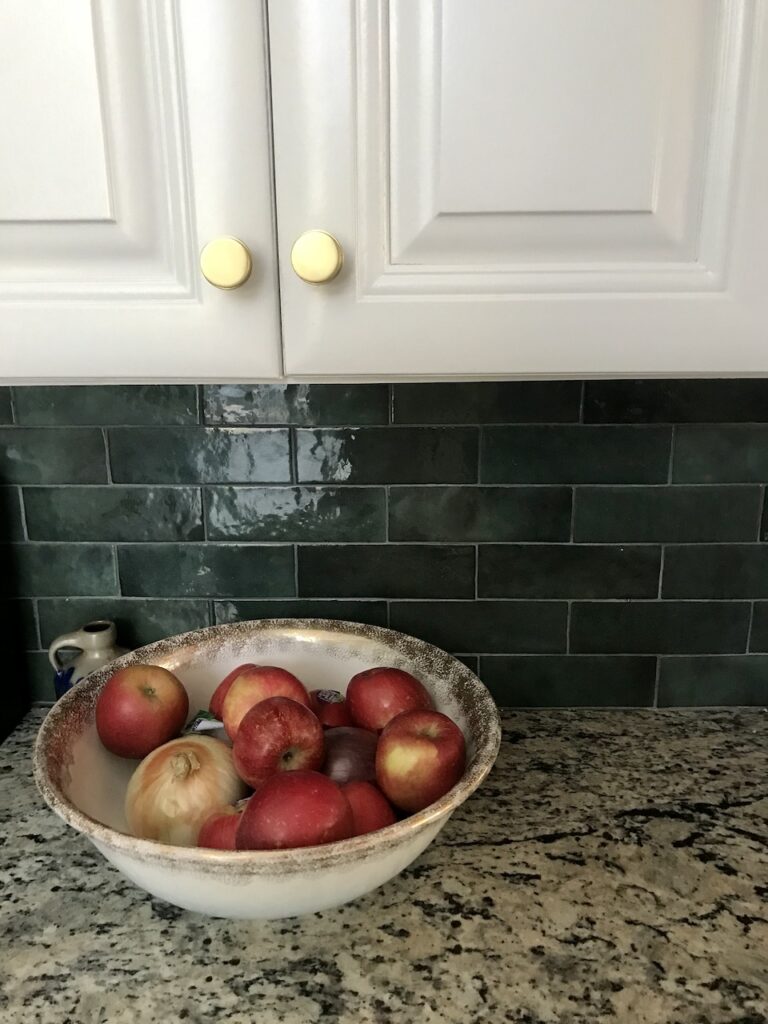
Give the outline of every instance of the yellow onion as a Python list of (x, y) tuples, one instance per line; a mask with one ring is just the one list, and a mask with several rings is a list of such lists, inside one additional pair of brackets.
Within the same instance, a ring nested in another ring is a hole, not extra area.
[(223, 805), (234, 803), (246, 795), (247, 788), (237, 774), (233, 764), (231, 749), (221, 741), (207, 736), (191, 735), (172, 740), (157, 748), (144, 758), (133, 773), (126, 792), (125, 811), (130, 830), (135, 836), (180, 846), (196, 846), (200, 828), (205, 820)]

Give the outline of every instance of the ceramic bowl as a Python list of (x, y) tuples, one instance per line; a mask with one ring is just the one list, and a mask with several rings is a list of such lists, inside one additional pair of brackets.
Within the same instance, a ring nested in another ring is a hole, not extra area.
[[(253, 919), (291, 917), (338, 906), (373, 890), (398, 874), (428, 846), (455, 810), (479, 786), (495, 762), (501, 737), (497, 706), (480, 680), (458, 660), (424, 642), (388, 629), (337, 621), (287, 619), (246, 622), (210, 627), (154, 643), (122, 657), (78, 683), (49, 711), (37, 739), (34, 756), (35, 778), (45, 801), (71, 826), (86, 835), (102, 855), (139, 887), (179, 907), (220, 917)], [(135, 663), (153, 663), (176, 673), (189, 692), (191, 713), (206, 707), (216, 685), (235, 665), (247, 661), (279, 665), (295, 673), (311, 689), (322, 687), (344, 691), (352, 674), (375, 665), (389, 665), (408, 670), (422, 680), (434, 699), (435, 706), (459, 723), (467, 740), (468, 763), (462, 779), (445, 796), (421, 812), (377, 832), (327, 845), (280, 851), (229, 851), (176, 847), (128, 835), (123, 806), (126, 786), (137, 762), (112, 755), (102, 746), (95, 728), (95, 703), (102, 688), (115, 669)]]

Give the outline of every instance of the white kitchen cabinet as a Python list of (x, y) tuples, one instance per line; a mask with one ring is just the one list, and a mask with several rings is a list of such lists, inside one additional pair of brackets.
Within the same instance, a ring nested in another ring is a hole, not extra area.
[[(0, 377), (6, 380), (274, 378), (281, 372), (265, 41), (265, 6), (258, 0), (66, 0), (1, 0), (0, 17)], [(200, 271), (200, 250), (222, 235), (239, 237), (251, 253), (253, 273), (241, 287), (226, 292), (210, 285)]]
[[(33, 0), (0, 0), (0, 378), (6, 381), (295, 379), (768, 374), (768, 0), (270, 0)], [(251, 278), (232, 291), (213, 287), (202, 273), (200, 255), (207, 243), (229, 236), (240, 238), (253, 258)], [(334, 244), (324, 272), (311, 252), (292, 260), (293, 243), (312, 228), (330, 233), (343, 251), (342, 271), (323, 284), (300, 279), (334, 272)]]
[[(768, 42), (764, 0), (381, 0), (277, 0), (269, 5), (275, 162), (285, 370), (290, 376), (707, 375), (768, 374)], [(326, 284), (308, 284), (291, 269), (291, 243), (305, 231), (319, 227), (337, 237), (345, 255), (342, 272)]]

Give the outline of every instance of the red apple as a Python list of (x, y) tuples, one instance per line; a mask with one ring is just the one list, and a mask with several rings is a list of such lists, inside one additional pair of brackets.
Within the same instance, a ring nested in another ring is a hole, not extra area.
[(233, 758), (236, 770), (247, 784), (255, 788), (275, 773), (320, 769), (324, 758), (324, 746), (323, 729), (314, 713), (306, 706), (288, 698), (278, 696), (261, 701), (248, 711), (241, 722), (233, 743)]
[(347, 701), (353, 722), (360, 727), (376, 731), (382, 730), (393, 717), (406, 711), (426, 709), (431, 710), (434, 705), (428, 692), (419, 680), (406, 671), (389, 667), (379, 667), (360, 672), (350, 680), (347, 690)]
[(397, 817), (392, 807), (379, 789), (370, 782), (360, 781), (352, 781), (342, 786), (342, 791), (349, 802), (352, 810), (353, 820), (353, 835), (360, 835), (381, 829), (396, 822)]
[(236, 835), (236, 849), (283, 849), (318, 845), (349, 838), (353, 830), (353, 817), (349, 802), (337, 784), (317, 771), (293, 771), (272, 776), (252, 795), (244, 811)]
[(206, 819), (201, 827), (198, 835), (197, 846), (201, 847), (230, 850), (236, 849), (235, 840), (237, 830), (244, 807), (248, 801), (244, 801), (242, 806), (228, 805), (213, 813)]
[(184, 686), (170, 671), (155, 665), (134, 664), (120, 670), (109, 679), (98, 697), (95, 713), (97, 731), (103, 745), (114, 754), (129, 758), (143, 758), (157, 747), (174, 738), (185, 724), (189, 710), (189, 700)]
[(271, 666), (255, 665), (249, 667), (232, 681), (222, 703), (222, 718), (227, 734), (234, 741), (242, 718), (253, 706), (266, 699), (277, 696), (287, 697), (304, 705), (309, 705), (309, 699), (306, 689), (297, 677), (282, 668)]
[(309, 692), (309, 705), (317, 716), (323, 726), (328, 728), (332, 727), (351, 726), (352, 721), (345, 698), (339, 691), (327, 689), (316, 689)]
[(375, 759), (378, 737), (374, 732), (352, 726), (346, 726), (325, 730), (325, 758), (322, 772), (341, 785), (354, 780), (367, 781), (375, 781)]
[(223, 701), (232, 684), (239, 676), (252, 669), (257, 668), (256, 664), (250, 663), (245, 663), (235, 668), (219, 683), (212, 696), (209, 705), (209, 711), (218, 719), (222, 722), (223, 706)]
[(404, 811), (415, 812), (436, 801), (455, 785), (463, 775), (465, 764), (465, 743), (463, 733), (455, 723), (444, 714), (434, 711), (409, 711), (397, 716), (386, 727), (379, 738), (376, 757), (376, 777), (379, 786), (393, 804)]

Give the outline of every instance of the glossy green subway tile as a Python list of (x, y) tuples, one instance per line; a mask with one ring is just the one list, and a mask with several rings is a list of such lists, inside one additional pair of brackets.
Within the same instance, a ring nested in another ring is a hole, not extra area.
[(751, 607), (747, 602), (659, 601), (574, 603), (571, 610), (570, 649), (572, 653), (601, 653), (612, 654), (635, 653), (660, 654), (737, 653), (745, 652)]
[(454, 654), (454, 657), (468, 668), (477, 676), (479, 669), (479, 657), (476, 655)]
[(657, 596), (661, 559), (661, 549), (653, 546), (630, 546), (509, 544), (505, 545), (481, 545), (479, 549), (478, 595), (482, 597), (553, 598), (648, 598)]
[(35, 651), (37, 652), (27, 652), (24, 657), (24, 662), (26, 673), (26, 685), (29, 693), (29, 697), (31, 701), (53, 702), (56, 698), (54, 687), (54, 673), (48, 659), (47, 652)]
[(433, 383), (429, 384), (407, 383), (394, 385), (394, 422), (417, 424), (547, 423), (574, 422), (579, 421), (581, 392), (580, 381), (557, 381), (479, 382)]
[(673, 481), (697, 483), (758, 483), (768, 481), (768, 425), (748, 425), (686, 426), (676, 427), (673, 467)]
[(63, 426), (84, 425), (126, 425), (195, 424), (197, 419), (196, 385), (163, 385), (148, 385), (19, 386), (14, 388), (17, 423), (28, 425), (59, 425)]
[(182, 428), (116, 428), (109, 431), (110, 456), (113, 480), (118, 483), (195, 483), (286, 482), (290, 481), (289, 438), (287, 429), (225, 429), (198, 427)]
[(653, 704), (655, 687), (656, 657), (567, 655), (544, 655), (534, 657), (518, 656), (510, 657), (500, 656), (480, 657), (480, 676), (499, 705), (510, 707), (647, 707)]
[(69, 429), (0, 427), (0, 483), (39, 484), (67, 483), (80, 484), (103, 483), (107, 481), (106, 455), (102, 433), (98, 428), (73, 428)]
[(588, 423), (630, 423), (753, 422), (768, 421), (768, 379), (700, 379), (696, 380), (619, 380), (587, 381), (585, 387), (584, 420)]
[(19, 541), (24, 539), (24, 530), (20, 488), (13, 486), (0, 486), (0, 543), (6, 543), (10, 541)]
[(9, 552), (10, 570), (0, 585), (9, 596), (28, 596), (113, 595), (118, 593), (112, 548), (108, 545), (94, 544), (70, 544), (23, 543), (12, 545)]
[(103, 487), (34, 487), (25, 489), (24, 498), (29, 536), (34, 540), (64, 541), (69, 540), (110, 541), (190, 541), (203, 539), (202, 507), (199, 489), (188, 487), (125, 487), (112, 485)]
[(211, 624), (208, 601), (202, 599), (188, 600), (93, 597), (95, 598), (55, 598), (38, 600), (38, 607), (42, 645), (46, 648), (56, 636), (72, 631), (95, 619), (105, 618), (116, 622), (119, 644), (131, 648), (139, 647), (167, 637), (197, 629)]
[(475, 550), (469, 546), (411, 545), (373, 545), (305, 546), (298, 547), (299, 596), (304, 597), (343, 597), (414, 598), (423, 597), (468, 598), (474, 594)]
[(118, 547), (118, 562), (122, 593), (127, 596), (166, 597), (289, 597), (295, 594), (293, 549), (289, 546), (260, 546), (209, 543), (205, 544), (166, 544), (150, 545), (140, 544)]
[(481, 482), (488, 483), (661, 483), (667, 480), (672, 428), (659, 427), (562, 425), (558, 426), (497, 426), (484, 428), (481, 445)]
[(449, 651), (478, 651), (490, 653), (532, 653), (565, 652), (566, 646), (567, 603), (555, 601), (393, 601), (390, 607), (390, 623), (392, 628), (418, 637)]
[(435, 483), (463, 483), (476, 481), (478, 469), (478, 429), (466, 427), (372, 427), (355, 430), (296, 430), (298, 481), (360, 484)]
[(574, 540), (578, 542), (654, 542), (753, 541), (757, 539), (757, 524), (762, 495), (760, 487), (727, 487), (703, 486), (607, 487), (577, 487), (575, 493)]
[(768, 547), (758, 544), (727, 545), (691, 545), (666, 547), (662, 588), (662, 598), (728, 599), (768, 597)]
[(750, 634), (750, 639), (749, 650), (752, 652), (768, 652), (768, 601), (755, 601), (754, 606), (752, 624)]
[(373, 542), (386, 540), (386, 494), (384, 488), (248, 487), (217, 487), (204, 489), (209, 539), (280, 541), (341, 541)]
[(3, 607), (3, 614), (7, 616), (7, 624), (9, 628), (8, 636), (20, 637), (24, 650), (30, 651), (39, 649), (41, 644), (33, 599), (20, 599), (6, 602)]
[(277, 601), (215, 601), (214, 606), (215, 622), (224, 623), (270, 618), (309, 618), (351, 621), (385, 627), (387, 626), (387, 605), (385, 601), (361, 601), (297, 599)]
[(714, 657), (670, 657), (661, 659), (658, 701), (660, 707), (717, 706), (768, 706), (768, 656), (758, 655), (738, 655)]
[(0, 387), (0, 424), (9, 424), (13, 422), (10, 387)]
[(354, 384), (350, 385), (306, 384), (227, 384), (223, 385), (205, 385), (204, 390), (204, 414), (206, 423), (234, 425), (287, 424), (305, 426), (386, 424), (388, 420), (389, 389), (387, 384)]
[(389, 533), (390, 540), (453, 541), (569, 541), (571, 525), (571, 488), (553, 487), (434, 486), (430, 487), (393, 487), (390, 492)]

